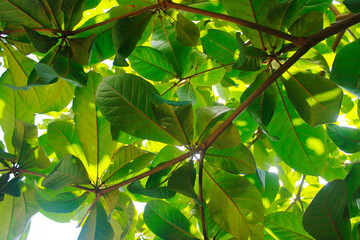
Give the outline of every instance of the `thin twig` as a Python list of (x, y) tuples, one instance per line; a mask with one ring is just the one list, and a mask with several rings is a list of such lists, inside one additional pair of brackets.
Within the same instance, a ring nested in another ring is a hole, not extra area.
[(81, 227), (82, 223), (84, 222), (86, 218), (90, 213), (92, 209), (93, 209), (95, 205), (98, 201), (100, 199), (101, 195), (97, 195), (95, 199), (93, 201), (89, 208), (81, 220), (77, 227)]
[(335, 52), (336, 52), (336, 50), (340, 43), (342, 38), (344, 35), (346, 31), (347, 30), (343, 30), (339, 32), (336, 37), (331, 47), (332, 51)]
[(205, 152), (202, 150), (198, 153), (200, 153), (199, 164), (199, 198), (201, 203), (200, 208), (201, 219), (203, 232), (204, 240), (208, 240), (209, 239), (207, 231), (205, 215), (204, 210), (203, 190), (203, 166), (204, 156)]
[(303, 175), (301, 179), (301, 182), (297, 193), (294, 200), (293, 201), (285, 211), (287, 211), (297, 202), (295, 201), (299, 201), (301, 207), (303, 212), (304, 212), (304, 209), (303, 204), (301, 200), (301, 192), (303, 187), (303, 183), (304, 185), (306, 175)]

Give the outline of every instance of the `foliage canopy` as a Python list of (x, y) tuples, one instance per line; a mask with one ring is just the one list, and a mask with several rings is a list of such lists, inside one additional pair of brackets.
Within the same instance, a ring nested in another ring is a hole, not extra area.
[[(360, 124), (358, 107), (360, 70), (360, 1), (344, 0), (334, 5), (331, 0), (185, 0), (0, 0), (0, 15), (1, 27), (0, 36), (1, 52), (6, 70), (0, 78), (0, 125), (4, 135), (4, 143), (0, 142), (0, 239), (26, 239), (32, 217), (37, 211), (58, 222), (77, 220), (82, 228), (78, 240), (143, 239), (287, 239), (360, 239), (360, 203)], [(143, 213), (137, 212), (134, 202), (147, 202)], [(339, 126), (337, 120), (340, 114), (352, 127)], [(42, 123), (35, 125), (37, 114), (45, 114)], [(320, 179), (328, 181), (324, 186)]]

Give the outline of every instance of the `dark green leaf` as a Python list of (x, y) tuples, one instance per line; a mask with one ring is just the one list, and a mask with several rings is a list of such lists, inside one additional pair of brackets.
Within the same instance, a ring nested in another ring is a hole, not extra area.
[(345, 179), (349, 189), (348, 196), (348, 206), (350, 214), (350, 217), (354, 217), (360, 214), (360, 165), (356, 165), (354, 166), (353, 166), (348, 174)]
[(211, 148), (206, 151), (205, 159), (210, 163), (215, 166), (231, 173), (238, 174), (254, 174), (256, 171), (256, 165), (255, 160), (253, 156), (249, 150), (242, 144), (238, 145), (238, 146), (226, 149), (220, 150), (215, 148)]
[(153, 107), (154, 115), (159, 124), (162, 128), (168, 132), (178, 140), (181, 144), (185, 145), (189, 145), (193, 143), (194, 127), (193, 129), (194, 115), (192, 103), (187, 104), (182, 106), (172, 106), (166, 103), (162, 103), (156, 106), (154, 104)]
[(332, 2), (332, 0), (301, 0), (301, 14), (305, 14), (311, 12), (324, 12), (329, 7)]
[(236, 53), (237, 46), (235, 36), (231, 35), (230, 33), (214, 29), (210, 29), (205, 36), (201, 38), (201, 39), (205, 52), (217, 61), (223, 64), (232, 64), (236, 61), (234, 60), (240, 55)]
[(96, 34), (93, 34), (88, 37), (84, 38), (73, 38), (69, 40), (71, 51), (71, 58), (75, 63), (83, 65), (88, 65), (91, 55), (93, 45)]
[(55, 190), (59, 190), (68, 185), (73, 184), (77, 185), (90, 183), (86, 170), (84, 166), (80, 160), (72, 155), (69, 154), (65, 156), (43, 180), (42, 182), (42, 186)]
[(0, 21), (17, 25), (23, 25), (32, 28), (42, 28), (51, 27), (51, 24), (49, 20), (45, 10), (40, 2), (41, 1), (32, 1), (30, 5), (29, 2), (21, 0), (1, 0), (0, 3), (1, 7), (0, 12)]
[(171, 190), (167, 187), (148, 188), (144, 188), (139, 181), (135, 181), (128, 185), (127, 190), (132, 193), (137, 194), (138, 194), (154, 198), (158, 198), (165, 199), (173, 197), (176, 193), (176, 192)]
[[(125, 58), (127, 58), (135, 48), (137, 43), (141, 38), (144, 31), (147, 25), (150, 21), (152, 17), (152, 13), (145, 13), (134, 17), (124, 18), (120, 18), (115, 24), (112, 31), (112, 35), (113, 39), (114, 47), (118, 54), (117, 57), (120, 60), (125, 63)], [(117, 65), (120, 66), (125, 66), (128, 64)]]
[(357, 0), (344, 0), (343, 4), (348, 8), (351, 12), (356, 13), (360, 12), (360, 2)]
[[(221, 2), (224, 6), (229, 15), (235, 17), (239, 18), (262, 25), (266, 25), (268, 13), (269, 10), (272, 5), (278, 1), (272, 0), (255, 0), (257, 1), (249, 0), (221, 0)], [(249, 28), (243, 26), (239, 26), (244, 34), (248, 37), (255, 47), (260, 48), (266, 50), (269, 46), (267, 39), (267, 34), (260, 31)]]
[(13, 178), (9, 181), (3, 186), (1, 186), (1, 192), (9, 195), (13, 197), (20, 197), (21, 195), (21, 190), (19, 184), (20, 181), (21, 183), (21, 179), (20, 177), (17, 177)]
[(264, 219), (264, 212), (260, 194), (254, 186), (243, 177), (211, 168), (209, 165), (204, 168), (204, 182), (203, 186), (204, 192), (204, 196), (212, 218), (220, 227), (237, 238), (242, 239), (262, 239), (264, 234), (262, 226)]
[(61, 8), (64, 14), (64, 22), (65, 30), (69, 31), (70, 30), (71, 30), (79, 23), (82, 18), (84, 7), (86, 0), (63, 0)]
[(15, 124), (15, 128), (12, 140), (13, 144), (17, 154), (17, 162), (20, 168), (31, 168), (35, 167), (37, 168), (44, 169), (48, 167), (50, 163), (43, 150), (38, 144), (38, 140), (37, 127), (31, 124), (17, 120), (16, 120)]
[(320, 126), (313, 128), (306, 124), (298, 115), (283, 91), (281, 92), (282, 96), (278, 104), (273, 117), (268, 126), (269, 132), (271, 135), (279, 137), (279, 141), (270, 141), (273, 148), (278, 155), (285, 163), (299, 172), (310, 175), (319, 175), (326, 166), (327, 164), (327, 158), (326, 133), (322, 126)]
[(155, 156), (154, 154), (140, 149), (134, 146), (131, 145), (122, 147), (115, 152), (111, 162), (106, 172), (103, 177), (103, 182), (113, 183), (114, 182), (121, 181), (123, 178), (135, 173), (148, 166)]
[(190, 231), (191, 227), (191, 223), (178, 209), (174, 207), (169, 204), (159, 200), (154, 200), (147, 203), (144, 212), (144, 221), (151, 231), (160, 237), (166, 240), (168, 239), (174, 240), (193, 239), (197, 239)]
[(174, 171), (168, 181), (168, 187), (169, 189), (177, 192), (194, 199), (195, 201), (199, 203), (199, 199), (195, 191), (194, 190), (194, 186), (196, 178), (196, 170), (192, 161), (189, 161), (179, 168)]
[(338, 117), (343, 94), (341, 89), (334, 83), (320, 76), (304, 71), (299, 71), (293, 74), (289, 73), (287, 80), (283, 82), (290, 100), (303, 120), (313, 127), (323, 124), (334, 122), (336, 121)]
[(324, 27), (324, 23), (323, 14), (320, 12), (311, 12), (302, 16), (292, 24), (289, 30), (290, 33), (296, 36), (303, 37), (309, 36), (317, 32), (322, 30)]
[(349, 214), (347, 208), (348, 187), (345, 181), (338, 179), (330, 182), (319, 191), (305, 211), (303, 218), (303, 223), (305, 230), (309, 233), (316, 239), (351, 239), (351, 228)]
[(79, 235), (78, 240), (113, 240), (114, 236), (114, 231), (109, 221), (108, 220), (108, 216), (105, 211), (103, 206), (102, 206), (101, 202), (97, 202), (97, 203), (91, 211), (85, 222)]
[(155, 120), (151, 106), (151, 97), (153, 93), (158, 94), (157, 90), (149, 83), (143, 79), (137, 76), (129, 74), (121, 74), (105, 78), (99, 85), (96, 95), (96, 100), (99, 108), (108, 121), (117, 128), (136, 137), (168, 143), (177, 143), (176, 137), (173, 136), (160, 126)]
[(360, 97), (360, 88), (358, 83), (360, 74), (360, 58), (357, 52), (360, 46), (360, 39), (347, 45), (340, 50), (336, 56), (331, 71), (330, 80), (334, 82), (341, 87), (358, 97)]
[(37, 50), (42, 53), (44, 53), (48, 52), (51, 48), (57, 44), (58, 40), (56, 37), (50, 37), (46, 35), (41, 34), (36, 31), (35, 31), (28, 27), (24, 26), (23, 27), (29, 39), (36, 49)]
[(360, 130), (352, 128), (347, 127), (343, 127), (333, 124), (328, 124), (326, 130), (327, 128), (327, 133), (331, 140), (342, 150), (348, 153), (355, 153), (360, 151)]
[(151, 40), (151, 46), (156, 49), (163, 53), (166, 57), (173, 65), (178, 76), (178, 77), (182, 77), (186, 75), (189, 71), (191, 66), (190, 57), (191, 48), (185, 46), (179, 42), (176, 38), (176, 32), (175, 28), (168, 23), (165, 19), (159, 17), (156, 22)]
[[(271, 120), (275, 111), (277, 100), (277, 94), (275, 86), (271, 85), (267, 90), (258, 97), (247, 109), (247, 110), (257, 123), (263, 123), (266, 127)], [(268, 73), (265, 71), (257, 75), (257, 76), (255, 81), (247, 88), (241, 96), (240, 101), (244, 102), (250, 94), (256, 90), (268, 77)]]
[(264, 226), (265, 230), (275, 239), (286, 239), (290, 240), (303, 239), (313, 239), (305, 230), (302, 224), (302, 215), (290, 212), (275, 212), (270, 214), (265, 217)]
[(170, 61), (166, 58), (164, 54), (157, 50), (153, 48), (145, 46), (139, 46), (133, 51), (129, 57), (129, 59), (132, 68), (138, 72), (142, 77), (155, 81), (167, 81), (176, 77), (176, 73), (174, 68)]
[(42, 190), (38, 189), (35, 193), (35, 196), (36, 200), (41, 208), (48, 212), (57, 213), (68, 213), (72, 212), (78, 208), (85, 200), (88, 196), (89, 193), (85, 193), (81, 195), (77, 195), (71, 192), (66, 192), (58, 194), (53, 198), (48, 197), (46, 194), (41, 192)]
[(179, 12), (177, 16), (176, 27), (176, 38), (184, 45), (190, 47), (196, 46), (200, 36), (200, 32), (198, 27), (196, 26), (197, 25), (185, 17), (180, 13)]

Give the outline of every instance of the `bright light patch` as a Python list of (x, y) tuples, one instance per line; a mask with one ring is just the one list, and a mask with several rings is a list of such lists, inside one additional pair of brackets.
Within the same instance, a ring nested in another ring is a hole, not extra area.
[(49, 240), (47, 239), (56, 240), (76, 240), (82, 228), (78, 228), (77, 225), (78, 225), (76, 221), (71, 221), (67, 224), (55, 222), (47, 218), (41, 214), (37, 213), (32, 217), (30, 230), (28, 236), (27, 240)]
[(277, 174), (278, 173), (278, 169), (275, 167), (273, 166), (269, 168), (268, 172), (271, 172)]
[(311, 137), (310, 137), (306, 139), (306, 144), (308, 148), (314, 151), (316, 155), (320, 156), (325, 153), (325, 147), (321, 140), (317, 138)]
[(320, 177), (319, 178), (319, 183), (323, 185), (326, 185), (328, 182), (324, 179)]

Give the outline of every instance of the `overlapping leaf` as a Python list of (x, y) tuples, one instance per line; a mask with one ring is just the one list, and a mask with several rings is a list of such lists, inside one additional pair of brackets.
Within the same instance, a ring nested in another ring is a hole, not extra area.
[(319, 175), (326, 166), (327, 164), (327, 158), (326, 133), (322, 126), (320, 126), (313, 128), (306, 124), (298, 115), (288, 99), (282, 91), (282, 97), (278, 103), (273, 117), (268, 127), (270, 134), (279, 138), (279, 141), (270, 141), (272, 146), (275, 151), (285, 163), (299, 172), (310, 175)]
[(110, 132), (110, 124), (100, 112), (95, 94), (102, 78), (103, 77), (99, 74), (92, 72), (88, 73), (88, 80), (86, 88), (77, 88), (75, 94), (73, 106), (75, 114), (74, 119), (76, 132), (77, 132), (83, 149), (87, 164), (84, 164), (87, 169), (90, 179), (97, 181), (100, 178), (104, 171), (109, 165), (111, 160), (111, 156), (116, 147), (116, 143), (112, 139)]

